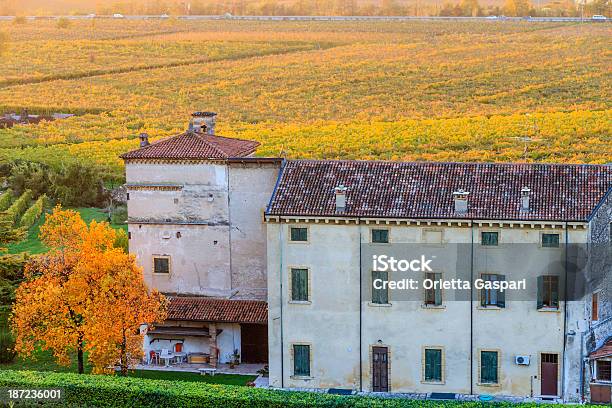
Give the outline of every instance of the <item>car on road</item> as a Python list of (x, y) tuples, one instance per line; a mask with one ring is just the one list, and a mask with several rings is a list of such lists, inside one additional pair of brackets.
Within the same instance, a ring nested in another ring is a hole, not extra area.
[(603, 15), (593, 15), (592, 18), (592, 20), (597, 21), (606, 21), (607, 19), (607, 17)]
[(124, 18), (124, 16), (122, 14), (116, 13), (114, 15), (113, 13), (113, 18), (119, 18), (117, 19)]

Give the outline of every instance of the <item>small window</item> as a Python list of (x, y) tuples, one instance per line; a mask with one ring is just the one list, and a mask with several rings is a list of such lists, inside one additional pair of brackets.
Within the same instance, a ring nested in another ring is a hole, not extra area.
[(176, 238), (181, 238), (182, 235), (180, 231), (177, 231), (176, 234)]
[(174, 198), (174, 204), (178, 204), (179, 203), (179, 199), (178, 198)]
[(131, 239), (132, 235), (131, 237), (131, 232), (128, 232), (128, 239)]
[[(492, 289), (483, 288), (481, 291), (481, 306), (483, 307), (494, 306), (502, 308), (506, 307), (505, 306), (505, 293), (498, 289)], [(494, 286), (494, 282), (499, 281), (505, 281), (505, 276), (496, 274), (482, 274), (482, 280), (486, 282), (491, 282)]]
[(371, 232), (371, 242), (374, 243), (389, 243), (389, 231), (386, 229), (372, 229)]
[(558, 276), (539, 276), (537, 281), (538, 287), (538, 302), (537, 309), (548, 308), (553, 308), (557, 309), (559, 305), (559, 280)]
[[(438, 306), (442, 305), (442, 295), (440, 287), (434, 287), (425, 290), (425, 305), (430, 306)], [(441, 273), (426, 273), (426, 278), (434, 282), (435, 282), (441, 279)]]
[(308, 269), (303, 269), (291, 268), (291, 301), (308, 301), (309, 292), (308, 289)]
[(480, 362), (480, 383), (485, 384), (498, 384), (498, 351), (481, 351)]
[(497, 232), (482, 232), (481, 235), (481, 244), (484, 246), (498, 246), (499, 242), (499, 233)]
[(612, 361), (607, 361), (601, 360), (596, 362), (596, 380), (600, 381), (604, 381), (611, 382), (612, 380)]
[(306, 242), (308, 239), (308, 229), (304, 227), (291, 227), (290, 230), (290, 240), (294, 242)]
[(169, 269), (169, 257), (154, 257), (154, 273), (163, 274), (167, 274), (170, 272)]
[(428, 382), (442, 382), (442, 349), (431, 349), (427, 348), (429, 349), (425, 349), (425, 371), (424, 380)]
[(549, 248), (559, 248), (560, 238), (559, 234), (548, 233), (544, 233), (541, 237), (542, 243), (542, 247)]
[(599, 319), (599, 307), (598, 296), (599, 294), (600, 293), (596, 292), (592, 294), (592, 321), (598, 321)]
[(294, 363), (294, 376), (310, 376), (310, 345), (293, 345)]
[(389, 302), (388, 285), (387, 287), (388, 275), (388, 271), (372, 271), (372, 304), (388, 304)]
[(126, 201), (129, 201), (130, 199), (130, 193), (126, 193)]

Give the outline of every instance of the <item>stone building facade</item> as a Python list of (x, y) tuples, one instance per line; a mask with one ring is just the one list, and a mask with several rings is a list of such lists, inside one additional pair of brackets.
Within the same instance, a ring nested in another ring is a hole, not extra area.
[[(269, 361), (271, 386), (282, 388), (338, 388), (361, 391), (505, 395), (577, 401), (589, 397), (589, 383), (598, 382), (595, 359), (607, 361), (611, 319), (610, 280), (588, 280), (585, 269), (607, 270), (609, 263), (587, 256), (595, 241), (609, 243), (612, 167), (585, 165), (428, 163), (295, 160), (253, 157), (257, 143), (214, 135), (214, 114), (195, 113), (187, 133), (150, 144), (143, 134), (140, 149), (125, 154), (128, 201), (130, 250), (143, 268), (147, 283), (170, 296), (170, 318), (147, 335), (145, 348), (171, 347), (180, 338), (187, 350), (208, 355), (211, 363), (228, 361), (235, 350), (246, 360)], [(526, 281), (525, 291), (418, 289), (407, 299), (401, 291), (373, 289), (374, 279), (392, 280), (400, 276), (392, 272), (382, 275), (370, 266), (372, 255), (386, 253), (433, 259), (431, 271), (412, 272), (412, 277), (448, 280)], [(593, 320), (593, 293), (598, 293), (597, 320)]]

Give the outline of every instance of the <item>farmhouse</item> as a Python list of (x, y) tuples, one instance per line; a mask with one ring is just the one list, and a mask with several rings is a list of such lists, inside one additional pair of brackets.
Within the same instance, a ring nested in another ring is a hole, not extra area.
[[(609, 338), (612, 332), (609, 258), (588, 256), (592, 251), (610, 246), (612, 210), (612, 167), (601, 165), (454, 163), (410, 163), (365, 161), (292, 160), (253, 157), (259, 143), (214, 135), (215, 113), (196, 112), (185, 133), (150, 144), (146, 135), (141, 135), (141, 148), (123, 155), (126, 165), (130, 249), (144, 270), (147, 283), (170, 296), (170, 317), (145, 336), (145, 350), (179, 347), (195, 361), (226, 362), (239, 355), (244, 362), (270, 362), (270, 386), (285, 388), (340, 388), (361, 391), (508, 395), (577, 401), (594, 391), (595, 398), (609, 397)], [(432, 260), (424, 270), (384, 271), (372, 269), (372, 258), (379, 255), (410, 260)], [(421, 282), (418, 290), (395, 290), (372, 283), (407, 278)], [(470, 285), (422, 287), (424, 281), (489, 281), (479, 290)], [(525, 282), (525, 288), (502, 290), (506, 281)]]

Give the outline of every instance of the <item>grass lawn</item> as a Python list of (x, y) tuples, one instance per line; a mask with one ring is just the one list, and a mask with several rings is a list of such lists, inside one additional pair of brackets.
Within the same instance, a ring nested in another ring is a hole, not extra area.
[[(72, 362), (70, 366), (61, 366), (56, 363), (51, 353), (47, 351), (40, 351), (35, 353), (31, 358), (23, 358), (17, 357), (12, 363), (4, 364), (0, 364), (0, 370), (24, 370), (41, 371), (68, 372), (77, 373), (77, 368), (76, 357), (72, 359)], [(91, 367), (87, 362), (87, 356), (85, 355), (84, 367), (86, 373), (91, 373)]]
[[(40, 230), (40, 226), (44, 224), (45, 218), (45, 214), (43, 213), (39, 220), (31, 227), (25, 240), (8, 246), (8, 253), (12, 254), (24, 252), (28, 252), (31, 254), (39, 254), (47, 251), (47, 249), (40, 241), (38, 237)], [(108, 221), (108, 217), (104, 210), (97, 208), (76, 208), (75, 210), (79, 212), (84, 221), (88, 224), (93, 220), (100, 222), (103, 221)], [(111, 227), (118, 229), (123, 229), (127, 231), (127, 225), (111, 224)]]

